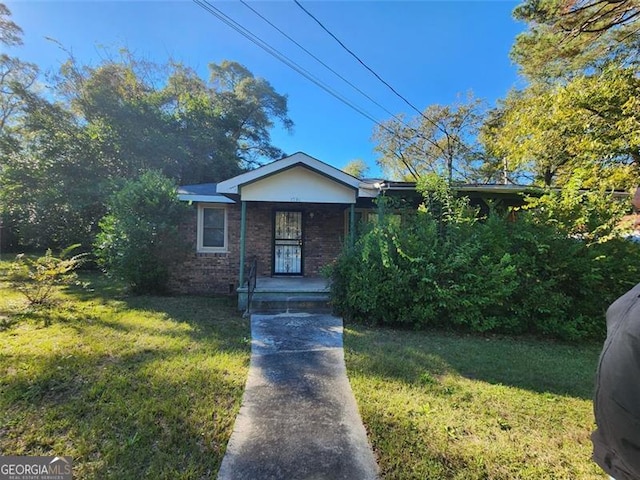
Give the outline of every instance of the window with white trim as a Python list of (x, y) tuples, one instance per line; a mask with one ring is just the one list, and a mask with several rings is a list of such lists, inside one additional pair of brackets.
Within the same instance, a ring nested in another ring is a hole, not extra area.
[(227, 212), (225, 206), (214, 204), (198, 204), (197, 234), (197, 251), (204, 253), (222, 253), (227, 252), (228, 248), (227, 241)]

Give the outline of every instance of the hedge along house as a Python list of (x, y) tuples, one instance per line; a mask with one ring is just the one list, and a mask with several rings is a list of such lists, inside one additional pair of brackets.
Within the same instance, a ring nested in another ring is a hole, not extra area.
[(321, 268), (336, 259), (345, 243), (353, 239), (357, 208), (373, 208), (372, 200), (380, 194), (377, 184), (360, 180), (303, 153), (297, 153), (219, 183), (185, 186), (178, 190), (179, 198), (193, 205), (192, 216), (183, 226), (187, 238), (193, 246), (193, 251), (172, 273), (171, 288), (176, 291), (186, 293), (239, 293), (239, 308), (246, 309), (247, 299), (246, 280), (253, 265), (259, 288), (271, 283), (281, 290), (292, 289), (309, 293), (327, 291), (326, 282), (322, 279)]
[[(416, 191), (416, 183), (358, 179), (303, 153), (299, 152), (217, 184), (185, 185), (178, 190), (179, 198), (192, 206), (191, 215), (182, 226), (185, 236), (192, 246), (189, 254), (172, 272), (170, 287), (176, 292), (204, 294), (219, 293), (229, 294), (238, 293), (239, 309), (246, 309), (249, 299), (248, 278), (255, 279), (256, 292), (281, 295), (285, 297), (310, 295), (328, 300), (327, 283), (322, 276), (321, 269), (337, 258), (346, 242), (354, 242), (356, 222), (376, 215), (374, 200), (381, 195), (399, 196), (418, 204), (422, 197)], [(507, 206), (521, 205), (523, 188), (510, 185), (465, 185), (457, 190), (482, 210), (490, 202)]]

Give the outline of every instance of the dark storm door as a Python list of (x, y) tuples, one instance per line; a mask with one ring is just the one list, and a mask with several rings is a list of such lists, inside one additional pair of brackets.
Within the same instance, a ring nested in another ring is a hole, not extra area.
[(276, 211), (274, 223), (274, 244), (273, 273), (277, 275), (301, 275), (303, 272), (302, 259), (303, 241), (302, 212), (298, 211)]

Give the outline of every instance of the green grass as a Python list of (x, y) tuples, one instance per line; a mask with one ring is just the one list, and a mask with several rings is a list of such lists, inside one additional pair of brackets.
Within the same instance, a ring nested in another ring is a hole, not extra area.
[[(90, 290), (69, 290), (59, 296), (59, 305), (47, 313), (25, 310), (23, 298), (0, 281), (0, 455), (71, 455), (74, 460), (74, 479), (186, 479), (215, 478), (237, 414), (249, 364), (249, 323), (238, 316), (232, 300), (217, 298), (125, 296), (120, 286), (97, 274), (82, 274), (91, 284)], [(502, 337), (476, 337), (434, 332), (397, 331), (350, 325), (345, 331), (345, 348), (349, 377), (384, 479), (606, 479), (590, 458), (593, 421), (591, 394), (600, 345), (571, 346), (557, 343)], [(44, 314), (52, 324), (44, 328)], [(0, 272), (8, 265), (0, 260)]]
[(379, 329), (350, 325), (345, 334), (345, 348), (348, 372), (364, 423), (378, 459), (383, 479), (598, 479), (607, 478), (590, 459), (591, 451), (590, 434), (594, 427), (591, 398), (594, 374), (600, 349), (599, 345), (572, 346), (542, 341), (496, 337), (483, 338), (436, 332), (414, 332)]
[[(235, 311), (233, 300), (223, 298), (124, 296), (118, 286), (96, 274), (82, 274), (92, 285), (91, 290), (70, 290), (60, 295), (58, 306), (46, 312), (28, 311), (19, 295), (0, 282), (0, 452), (4, 455), (70, 455), (74, 462), (74, 479), (190, 479), (213, 478), (219, 469), (240, 403), (248, 369), (250, 348), (248, 323)], [(51, 325), (44, 328), (44, 316), (50, 317)]]

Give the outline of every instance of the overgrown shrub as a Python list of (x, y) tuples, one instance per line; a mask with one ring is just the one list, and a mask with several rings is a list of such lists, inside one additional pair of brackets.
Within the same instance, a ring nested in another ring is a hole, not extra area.
[[(337, 311), (348, 318), (382, 324), (410, 326), (414, 328), (441, 327), (480, 332), (497, 332), (515, 334), (538, 334), (567, 340), (602, 339), (605, 333), (604, 313), (610, 303), (640, 280), (640, 246), (614, 236), (611, 230), (594, 223), (595, 228), (585, 228), (579, 217), (586, 210), (595, 211), (589, 198), (567, 203), (574, 210), (573, 214), (552, 198), (537, 200), (513, 222), (503, 213), (493, 210), (487, 218), (479, 220), (466, 202), (436, 180), (424, 186), (425, 201), (421, 208), (405, 216), (402, 226), (392, 215), (383, 215), (379, 222), (359, 237), (355, 245), (346, 249), (331, 269), (333, 302)], [(550, 207), (565, 214), (563, 223), (549, 221)], [(582, 229), (576, 234), (576, 224)]]
[(101, 231), (96, 238), (95, 251), (99, 264), (109, 273), (126, 281), (134, 293), (166, 293), (171, 263), (178, 260), (185, 250), (185, 246), (179, 235), (178, 227), (184, 217), (185, 207), (177, 198), (175, 184), (160, 173), (151, 171), (144, 174), (138, 179), (127, 182), (121, 190), (112, 196), (108, 208), (109, 213), (100, 221)]

